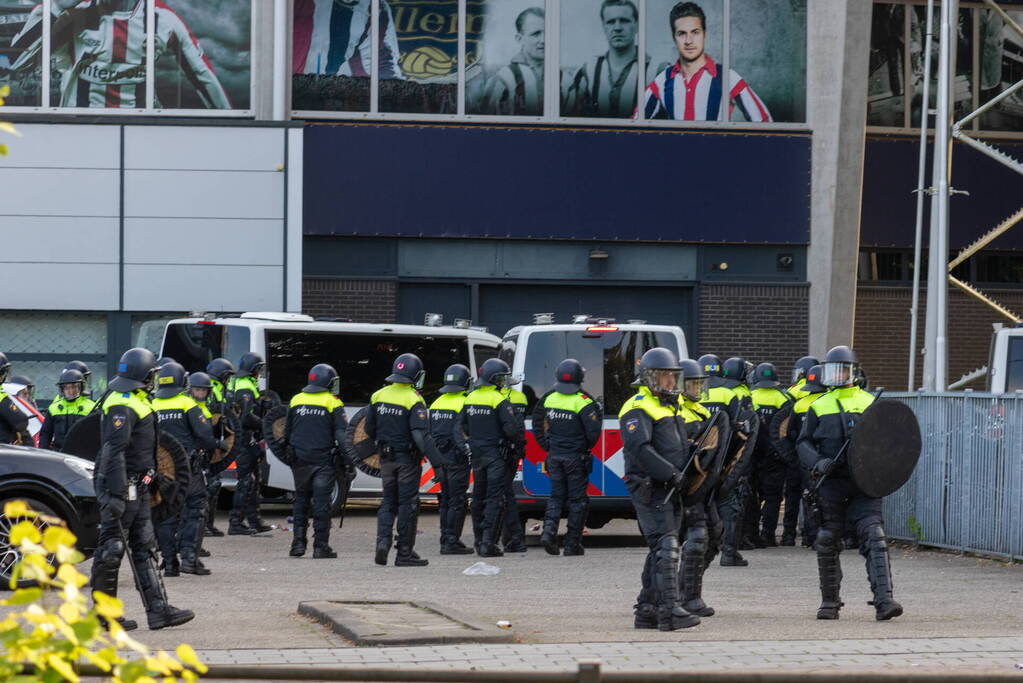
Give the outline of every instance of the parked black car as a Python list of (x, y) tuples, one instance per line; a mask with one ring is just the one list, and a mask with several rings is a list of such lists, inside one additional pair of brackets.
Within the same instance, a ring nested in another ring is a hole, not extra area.
[(99, 517), (99, 507), (95, 497), (92, 476), (94, 466), (92, 462), (68, 455), (40, 449), (18, 446), (0, 445), (0, 589), (7, 589), (11, 570), (20, 557), (18, 551), (9, 545), (9, 533), (12, 526), (22, 520), (8, 518), (3, 515), (4, 504), (11, 500), (22, 499), (35, 511), (63, 519), (78, 539), (78, 549), (87, 556), (91, 556), (97, 544)]

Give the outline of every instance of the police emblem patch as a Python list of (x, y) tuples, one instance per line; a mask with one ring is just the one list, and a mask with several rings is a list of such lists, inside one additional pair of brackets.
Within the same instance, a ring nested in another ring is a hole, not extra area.
[(638, 419), (634, 418), (626, 421), (626, 427), (627, 431), (631, 432), (635, 432), (638, 427)]
[(120, 429), (124, 424), (125, 418), (119, 415), (114, 417), (112, 422), (114, 429)]

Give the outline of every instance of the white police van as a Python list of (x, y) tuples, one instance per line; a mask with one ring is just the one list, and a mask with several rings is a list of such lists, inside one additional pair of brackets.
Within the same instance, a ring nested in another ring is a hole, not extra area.
[[(244, 353), (252, 351), (261, 354), (267, 362), (266, 373), (260, 381), (260, 389), (274, 391), (285, 402), (301, 391), (310, 368), (317, 363), (330, 363), (340, 374), (340, 395), (349, 418), (368, 403), (372, 394), (382, 386), (396, 356), (410, 351), (422, 358), (426, 375), (421, 393), (428, 404), (437, 397), (445, 368), (454, 363), (466, 364), (475, 373), (478, 366), (498, 353), (500, 339), (459, 319), (454, 326), (441, 326), (439, 315), (427, 314), (428, 325), (410, 325), (343, 322), (318, 320), (306, 315), (269, 312), (251, 312), (233, 316), (207, 316), (172, 320), (166, 323), (160, 355), (172, 357), (190, 372), (203, 371), (212, 358), (225, 357), (236, 365)], [(261, 473), (264, 486), (286, 492), (294, 491), (292, 472), (267, 449), (268, 470)], [(352, 495), (375, 496), (381, 493), (381, 480), (359, 471), (352, 487)], [(428, 468), (424, 471), (423, 490), (428, 493), (436, 488)], [(234, 486), (233, 469), (224, 476), (224, 486)]]
[[(649, 324), (644, 321), (630, 321), (622, 325), (609, 318), (594, 318), (584, 315), (574, 316), (572, 324), (555, 324), (552, 314), (536, 314), (534, 325), (518, 326), (508, 331), (502, 341), (499, 356), (511, 366), (513, 376), (522, 382), (516, 387), (527, 396), (529, 415), (538, 400), (553, 388), (556, 365), (566, 358), (575, 358), (587, 369), (582, 389), (602, 405), (604, 416), (602, 437), (593, 450), (593, 464), (589, 479), (590, 507), (587, 526), (600, 527), (613, 518), (635, 516), (624, 482), (624, 459), (617, 415), (625, 401), (636, 393), (633, 384), (640, 359), (647, 350), (657, 347), (669, 348), (681, 358), (689, 357), (685, 334), (679, 326)], [(551, 485), (544, 464), (546, 454), (531, 434), (531, 420), (527, 420), (527, 450), (515, 486), (520, 515), (525, 518), (542, 518)]]

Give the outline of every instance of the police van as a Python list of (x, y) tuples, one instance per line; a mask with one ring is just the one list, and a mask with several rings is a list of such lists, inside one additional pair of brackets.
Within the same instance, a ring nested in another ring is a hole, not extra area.
[[(339, 371), (341, 383), (339, 395), (345, 405), (349, 419), (370, 401), (371, 395), (384, 384), (395, 356), (407, 352), (416, 353), (424, 362), (425, 380), (421, 393), (428, 404), (438, 396), (445, 368), (454, 363), (466, 364), (475, 373), (478, 366), (498, 353), (501, 339), (472, 326), (469, 321), (458, 320), (454, 326), (442, 326), (440, 316), (427, 313), (425, 325), (378, 324), (324, 321), (300, 314), (251, 312), (233, 316), (208, 316), (171, 320), (166, 324), (160, 355), (172, 357), (190, 372), (203, 371), (212, 358), (225, 357), (237, 366), (242, 355), (250, 351), (258, 353), (266, 360), (266, 372), (259, 384), (260, 391), (273, 391), (285, 402), (301, 391), (310, 368), (317, 363), (329, 363)], [(292, 471), (267, 448), (268, 470), (261, 473), (264, 486), (284, 492), (295, 491)], [(381, 480), (360, 471), (352, 485), (353, 495), (375, 496), (381, 494)], [(438, 488), (428, 467), (423, 471), (423, 492), (435, 492)], [(233, 469), (223, 476), (225, 486), (234, 486)], [(337, 501), (337, 490), (331, 506)]]
[[(602, 436), (594, 448), (588, 488), (590, 503), (587, 526), (594, 528), (602, 526), (612, 518), (635, 517), (624, 481), (624, 459), (617, 415), (625, 401), (636, 393), (633, 383), (640, 358), (647, 350), (657, 347), (669, 348), (681, 358), (689, 357), (685, 335), (680, 327), (635, 321), (619, 324), (612, 319), (575, 316), (571, 324), (556, 324), (551, 314), (537, 314), (533, 325), (514, 327), (502, 339), (499, 357), (511, 365), (513, 377), (522, 382), (516, 387), (527, 396), (529, 416), (537, 401), (553, 388), (555, 369), (564, 358), (576, 358), (586, 370), (582, 389), (602, 405), (604, 416)], [(531, 433), (531, 420), (527, 420), (527, 449), (515, 486), (520, 515), (524, 518), (541, 519), (551, 489), (544, 465), (546, 455)]]

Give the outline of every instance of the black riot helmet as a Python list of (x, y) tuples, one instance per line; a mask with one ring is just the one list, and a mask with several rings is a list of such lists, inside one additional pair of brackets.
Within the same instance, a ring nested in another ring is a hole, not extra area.
[(405, 353), (398, 356), (394, 361), (392, 365), (392, 372), (384, 381), (391, 383), (405, 383), (415, 385), (417, 389), (422, 387), (425, 376), (422, 360), (416, 355), (411, 353)]
[(511, 370), (508, 364), (503, 360), (496, 358), (492, 358), (485, 361), (479, 370), (479, 379), (478, 386), (494, 386), (500, 389), (505, 387), (511, 374)]
[(11, 364), (7, 357), (4, 353), (0, 352), (0, 382), (4, 382), (11, 367)]
[(828, 387), (838, 387), (851, 386), (856, 382), (859, 372), (859, 361), (854, 351), (849, 346), (842, 345), (834, 347), (828, 351), (822, 364), (822, 384)]
[(72, 360), (65, 365), (64, 370), (76, 370), (82, 374), (84, 379), (84, 386), (83, 393), (87, 395), (91, 394), (91, 371), (89, 367), (85, 362), (78, 360)]
[(776, 368), (772, 363), (764, 362), (756, 366), (752, 374), (751, 380), (752, 388), (758, 389), (765, 388), (776, 388), (781, 383), (778, 381)]
[(170, 398), (183, 392), (186, 388), (188, 380), (188, 374), (183, 366), (174, 361), (170, 361), (159, 367), (156, 382), (156, 398)]
[(818, 364), (811, 367), (807, 370), (805, 375), (806, 381), (801, 390), (812, 394), (825, 392), (829, 389), (821, 383), (823, 370), (822, 366)]
[(157, 365), (161, 368), (170, 363), (178, 363), (174, 358), (168, 356), (164, 356), (157, 359)]
[(855, 381), (856, 386), (862, 389), (867, 390), (869, 389), (869, 380), (866, 373), (861, 366), (857, 366), (857, 369)]
[(340, 378), (336, 369), (328, 364), (322, 363), (316, 365), (311, 368), (308, 374), (308, 384), (303, 388), (303, 392), (312, 393), (319, 393), (327, 391), (335, 395), (339, 394), (340, 384)]
[(211, 377), (226, 385), (232, 376), (236, 374), (236, 368), (230, 361), (225, 358), (215, 358), (206, 366), (206, 372)]
[(471, 385), (472, 379), (470, 368), (462, 364), (453, 364), (446, 369), (444, 373), (444, 383), (440, 389), (440, 393), (458, 393), (467, 391)]
[(719, 356), (712, 354), (704, 354), (697, 359), (697, 362), (700, 366), (703, 372), (709, 377), (721, 377), (723, 372), (722, 367), (722, 362)]
[(23, 391), (27, 391), (27, 395), (25, 398), (34, 403), (35, 391), (35, 385), (33, 380), (27, 376), (21, 375), (14, 375), (6, 379), (7, 382), (24, 387), (23, 389), (18, 391), (19, 395)]
[(635, 385), (647, 387), (653, 394), (663, 399), (676, 397), (680, 394), (683, 377), (681, 368), (674, 352), (666, 348), (660, 347), (655, 347), (644, 353), (640, 360)]
[(585, 375), (585, 368), (575, 359), (569, 358), (560, 362), (555, 371), (555, 376), (556, 382), (554, 386), (555, 391), (565, 394), (573, 394), (579, 392)]
[[(66, 400), (72, 401), (84, 395), (86, 382), (84, 377), (80, 371), (73, 369), (65, 369), (62, 372), (56, 384), (59, 392), (59, 398), (63, 398)], [(65, 394), (65, 389), (69, 387), (73, 387), (77, 389), (77, 394), (73, 396), (69, 397)]]
[(690, 359), (683, 359), (679, 364), (682, 370), (683, 378), (683, 384), (682, 395), (690, 401), (697, 402), (705, 400), (709, 397), (708, 390), (709, 375), (705, 371), (701, 362)]
[(791, 383), (794, 384), (805, 377), (807, 372), (812, 366), (819, 365), (820, 362), (815, 358), (810, 356), (805, 356), (798, 359), (793, 366)]
[(258, 353), (254, 352), (246, 352), (240, 359), (237, 372), (237, 377), (249, 377), (258, 378), (260, 374), (265, 368), (266, 363), (262, 356)]
[(157, 369), (156, 358), (152, 352), (145, 348), (137, 347), (124, 352), (120, 359), (116, 375), (109, 383), (109, 388), (114, 391), (127, 393), (142, 388), (150, 389), (153, 377)]
[(212, 383), (209, 375), (203, 372), (189, 373), (187, 378), (188, 390), (191, 397), (197, 401), (202, 402), (207, 399), (212, 388)]
[(738, 384), (742, 383), (746, 380), (747, 366), (747, 362), (741, 357), (729, 357), (722, 365), (722, 379), (731, 380)]

